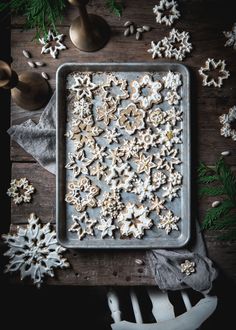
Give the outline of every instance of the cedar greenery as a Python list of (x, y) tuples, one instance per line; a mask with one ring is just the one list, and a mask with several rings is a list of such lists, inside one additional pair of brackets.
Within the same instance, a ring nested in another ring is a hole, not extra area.
[(219, 239), (228, 240), (236, 240), (236, 177), (233, 173), (230, 168), (225, 162), (224, 158), (221, 158), (216, 162), (215, 166), (208, 166), (203, 163), (201, 163), (198, 169), (198, 180), (201, 185), (199, 191), (200, 197), (209, 196), (222, 196), (222, 201), (217, 207), (208, 209), (205, 215), (202, 226), (204, 230), (205, 229), (227, 230), (227, 233), (219, 237)]
[[(67, 0), (12, 0), (5, 2), (1, 1), (0, 6), (0, 12), (9, 8), (12, 14), (22, 15), (26, 17), (26, 21), (25, 28), (36, 28), (36, 33), (35, 38), (39, 39), (39, 37), (48, 33), (49, 28), (55, 32), (57, 32), (56, 27), (56, 23), (62, 21), (65, 8), (67, 4)], [(124, 8), (123, 1), (109, 0), (105, 0), (106, 7), (114, 14), (119, 17), (121, 17), (123, 8)]]

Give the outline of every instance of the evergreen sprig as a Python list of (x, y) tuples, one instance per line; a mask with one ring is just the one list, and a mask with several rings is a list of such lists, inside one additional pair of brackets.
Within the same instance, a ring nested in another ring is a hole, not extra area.
[(208, 209), (204, 218), (202, 225), (203, 229), (227, 230), (227, 233), (218, 237), (219, 239), (228, 240), (236, 240), (236, 177), (229, 167), (225, 162), (224, 158), (220, 158), (214, 166), (208, 166), (201, 162), (198, 169), (198, 180), (201, 185), (199, 191), (200, 197), (209, 196), (222, 196), (223, 198), (220, 204), (216, 207)]
[(123, 1), (119, 1), (119, 2), (115, 0), (106, 0), (106, 5), (109, 10), (117, 16), (120, 17), (122, 16), (123, 8), (124, 10), (124, 5)]
[(66, 5), (66, 0), (11, 0), (7, 2), (0, 4), (0, 11), (8, 9), (14, 14), (26, 16), (26, 21), (25, 28), (36, 28), (36, 39), (43, 35), (47, 34), (49, 28), (56, 31), (56, 22), (62, 20), (63, 16), (63, 12)]

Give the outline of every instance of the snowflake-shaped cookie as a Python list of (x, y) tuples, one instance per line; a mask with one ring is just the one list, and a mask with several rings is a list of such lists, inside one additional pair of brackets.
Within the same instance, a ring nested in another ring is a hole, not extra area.
[(179, 136), (182, 130), (181, 128), (173, 128), (170, 123), (167, 123), (165, 129), (157, 129), (158, 140), (156, 141), (160, 144), (163, 144), (170, 150), (174, 144), (178, 144), (182, 143), (181, 139)]
[(220, 134), (225, 137), (231, 137), (233, 141), (236, 141), (236, 129), (233, 129), (231, 126), (232, 123), (236, 121), (236, 106), (232, 106), (234, 107), (230, 108), (228, 114), (224, 114), (219, 117), (219, 120), (222, 125), (222, 127), (220, 131)]
[(113, 128), (112, 130), (107, 129), (105, 134), (103, 136), (108, 142), (108, 144), (117, 143), (119, 143), (119, 141), (118, 137), (122, 136), (121, 135), (121, 133), (117, 132), (117, 128)]
[(114, 99), (108, 99), (110, 100), (106, 100), (101, 106), (96, 109), (97, 114), (97, 118), (95, 118), (99, 121), (103, 121), (105, 125), (107, 125), (108, 126), (112, 120), (116, 120), (117, 118), (117, 116), (115, 114), (117, 110), (117, 106), (118, 102)]
[(144, 75), (137, 81), (135, 80), (130, 83), (131, 89), (130, 99), (135, 103), (139, 103), (141, 108), (145, 110), (149, 109), (153, 104), (157, 104), (161, 102), (162, 98), (161, 94), (158, 92), (162, 89), (162, 85), (161, 82), (157, 80), (153, 81), (151, 77), (148, 75)]
[(172, 186), (176, 186), (181, 184), (182, 182), (182, 175), (180, 173), (176, 171), (177, 172), (174, 172), (170, 173), (168, 178), (168, 182), (171, 183)]
[(157, 215), (159, 215), (162, 209), (163, 210), (167, 208), (164, 206), (165, 200), (161, 200), (158, 196), (155, 196), (151, 202), (150, 210), (152, 211), (156, 211)]
[(166, 116), (166, 122), (168, 122), (172, 125), (174, 126), (178, 123), (176, 122), (181, 122), (183, 120), (182, 117), (183, 111), (175, 108), (176, 107), (172, 107), (172, 108), (168, 110), (165, 112)]
[(151, 128), (149, 128), (143, 131), (140, 131), (137, 137), (137, 144), (141, 146), (140, 150), (141, 149), (144, 149), (146, 151), (153, 147), (155, 147), (157, 145), (156, 136), (152, 131)]
[(192, 262), (188, 260), (185, 260), (185, 262), (181, 264), (180, 265), (181, 272), (184, 273), (188, 276), (195, 272), (196, 271), (195, 267), (195, 265), (196, 267), (195, 262)]
[(161, 166), (158, 168), (163, 169), (164, 169), (170, 172), (174, 170), (175, 166), (181, 164), (181, 160), (177, 157), (179, 152), (179, 150), (174, 148), (169, 149), (165, 146), (163, 146), (160, 151), (160, 152), (155, 155), (156, 161), (160, 163)]
[(45, 54), (50, 53), (51, 56), (55, 59), (56, 59), (58, 55), (60, 50), (64, 50), (67, 48), (62, 42), (64, 38), (64, 36), (63, 34), (55, 35), (50, 29), (48, 33), (47, 37), (39, 38), (39, 42), (43, 45), (41, 52), (41, 54)]
[(86, 158), (85, 159), (85, 154), (84, 150), (80, 150), (80, 151), (73, 153), (69, 152), (68, 155), (69, 162), (65, 165), (65, 168), (73, 171), (73, 174), (76, 179), (80, 174), (88, 175), (87, 174), (89, 173), (88, 168), (88, 167), (91, 163), (91, 161)]
[(164, 87), (171, 90), (176, 91), (182, 84), (181, 74), (179, 73), (175, 73), (169, 70), (167, 74), (162, 78), (164, 82)]
[(132, 191), (133, 192), (137, 194), (140, 201), (141, 202), (147, 199), (152, 199), (154, 195), (154, 193), (157, 189), (158, 187), (152, 183), (150, 176), (149, 176), (145, 178), (144, 181), (140, 179), (134, 181), (134, 187)]
[(165, 215), (159, 215), (160, 219), (160, 223), (157, 224), (157, 228), (164, 229), (166, 233), (167, 234), (168, 234), (173, 230), (179, 230), (178, 226), (175, 224), (178, 222), (180, 218), (174, 215), (173, 214), (169, 209)]
[[(223, 80), (228, 78), (230, 75), (229, 71), (225, 70), (226, 64), (224, 60), (220, 60), (216, 61), (212, 58), (208, 58), (206, 62), (205, 61), (205, 66), (199, 69), (199, 73), (203, 78), (202, 86), (208, 86), (221, 87), (223, 83)], [(218, 76), (216, 77), (210, 76), (210, 72), (218, 72)]]
[(228, 40), (226, 42), (224, 46), (226, 47), (229, 46), (233, 46), (233, 49), (236, 50), (236, 23), (234, 23), (232, 29), (232, 31), (223, 31), (223, 33)]
[(97, 162), (97, 163), (90, 167), (89, 170), (89, 174), (92, 176), (96, 176), (99, 181), (106, 173), (107, 166), (104, 164), (100, 162)]
[(7, 191), (7, 195), (13, 198), (13, 200), (15, 204), (28, 203), (30, 202), (32, 197), (31, 195), (34, 193), (35, 189), (29, 182), (26, 178), (22, 178), (18, 180), (16, 179), (11, 180), (10, 184), (10, 188)]
[[(107, 81), (102, 85), (101, 90), (101, 94), (103, 99), (106, 100), (110, 100), (112, 99), (118, 103), (120, 103), (121, 100), (126, 99), (130, 96), (129, 95), (127, 88), (127, 81), (123, 79), (119, 79), (115, 76), (112, 74), (111, 74), (107, 76)], [(114, 94), (112, 90), (112, 89), (114, 85), (115, 91), (115, 93)]]
[(96, 145), (92, 148), (92, 153), (94, 161), (95, 160), (103, 161), (105, 156), (106, 158), (107, 156), (106, 148), (107, 150), (107, 148), (103, 146), (99, 146), (98, 144), (94, 144)]
[(156, 43), (153, 41), (151, 41), (151, 48), (146, 51), (151, 54), (152, 54), (152, 58), (155, 59), (157, 57), (161, 57), (159, 58), (163, 57), (164, 52), (166, 48), (163, 44), (162, 40)]
[(153, 158), (153, 155), (150, 155), (146, 156), (145, 154), (141, 153), (139, 153), (135, 158), (134, 156), (134, 160), (137, 165), (137, 170), (136, 170), (138, 174), (145, 172), (148, 175), (150, 175), (151, 169), (156, 167), (156, 164), (152, 162)]
[(109, 192), (105, 192), (103, 196), (103, 199), (99, 201), (98, 205), (101, 207), (101, 215), (104, 217), (111, 217), (112, 219), (117, 218), (117, 217), (120, 212), (124, 207), (124, 205), (121, 200), (121, 196), (119, 192), (117, 190), (113, 190)]
[(152, 177), (152, 181), (154, 185), (155, 185), (157, 189), (161, 187), (162, 185), (166, 183), (167, 178), (165, 174), (163, 172), (159, 171), (158, 171), (154, 173), (153, 173)]
[(123, 211), (119, 215), (117, 219), (118, 225), (120, 229), (120, 232), (121, 236), (132, 236), (135, 238), (139, 238), (139, 239), (144, 235), (144, 231), (145, 229), (149, 229), (152, 227), (153, 223), (151, 219), (147, 217), (148, 213), (147, 208), (142, 205), (138, 206), (134, 204), (130, 203), (128, 203)]
[(108, 172), (108, 173), (105, 179), (106, 183), (111, 186), (111, 189), (115, 189), (120, 190), (129, 191), (132, 189), (134, 180), (136, 179), (136, 175), (134, 171), (131, 171), (131, 166), (128, 164), (124, 163), (120, 165), (113, 165)]
[(112, 232), (117, 228), (113, 223), (113, 222), (112, 218), (104, 219), (105, 218), (101, 218), (99, 219), (99, 223), (96, 227), (100, 232), (101, 230), (101, 237), (102, 239), (106, 236), (113, 238), (114, 233)]
[(178, 192), (181, 188), (180, 186), (176, 185), (175, 186), (170, 183), (167, 185), (162, 187), (163, 191), (164, 189), (163, 198), (165, 198), (165, 197), (169, 199), (169, 201), (172, 201), (174, 198), (179, 197)]
[(147, 122), (155, 127), (157, 127), (161, 125), (166, 123), (166, 116), (167, 112), (162, 111), (160, 108), (156, 108), (148, 111), (147, 118)]
[(168, 91), (164, 99), (166, 100), (164, 101), (167, 101), (169, 105), (178, 105), (180, 100), (181, 100), (181, 96), (175, 91), (172, 90)]
[(144, 128), (145, 122), (144, 124), (145, 113), (143, 109), (139, 109), (135, 104), (131, 103), (127, 106), (127, 107), (119, 109), (119, 114), (118, 123), (120, 127), (125, 129), (127, 133), (131, 135), (135, 133), (135, 131)]
[(122, 158), (123, 156), (125, 160), (131, 159), (129, 158), (136, 156), (140, 149), (140, 146), (138, 145), (136, 137), (132, 138), (134, 139), (128, 140), (124, 140), (123, 145), (121, 145), (120, 150), (122, 150), (123, 153)]
[(173, 24), (174, 20), (178, 19), (180, 17), (180, 13), (178, 9), (178, 5), (176, 1), (172, 0), (160, 0), (160, 1), (159, 5), (155, 5), (154, 9), (153, 7), (153, 12), (156, 16), (156, 22), (161, 24), (163, 23), (167, 25), (165, 26), (170, 26)]
[(111, 159), (111, 163), (112, 165), (119, 164), (123, 163), (122, 157), (126, 156), (125, 155), (125, 154), (124, 150), (120, 147), (115, 147), (117, 148), (111, 149), (108, 151), (108, 155), (107, 159)]
[(34, 213), (31, 213), (28, 220), (28, 224), (26, 228), (18, 227), (16, 234), (12, 234), (2, 235), (3, 240), (10, 247), (4, 255), (9, 257), (9, 263), (6, 267), (5, 272), (11, 272), (20, 271), (22, 281), (25, 277), (31, 277), (35, 286), (40, 287), (43, 282), (45, 276), (48, 275), (54, 278), (54, 269), (59, 268), (65, 268), (69, 267), (68, 261), (62, 257), (62, 253), (66, 250), (58, 244), (55, 231), (50, 228), (50, 222), (42, 226), (39, 220)]
[(93, 92), (98, 86), (91, 81), (91, 75), (89, 74), (85, 74), (87, 75), (78, 76), (80, 75), (74, 76), (75, 82), (72, 86), (71, 89), (76, 92), (77, 99), (80, 100), (83, 98), (90, 100), (91, 100), (93, 96)]
[(68, 190), (70, 191), (66, 194), (65, 199), (66, 202), (74, 206), (76, 210), (80, 212), (85, 211), (88, 207), (93, 208), (97, 206), (97, 201), (96, 196), (99, 194), (100, 190), (96, 185), (92, 184), (89, 178), (84, 176), (81, 176), (78, 180), (74, 182), (70, 182), (68, 185)]
[(189, 41), (189, 33), (185, 31), (180, 32), (176, 29), (172, 29), (170, 32), (168, 37), (165, 37), (162, 41), (163, 46), (164, 44), (165, 50), (165, 57), (170, 58), (174, 58), (177, 60), (181, 61), (185, 58), (187, 53), (188, 53), (192, 50), (192, 46), (190, 42)]
[[(87, 117), (89, 116), (91, 116), (92, 113), (91, 108), (92, 107), (91, 103), (87, 102), (83, 97), (82, 99), (74, 101), (74, 108), (72, 112), (76, 117), (77, 118), (82, 120)], [(90, 118), (92, 117), (88, 117)], [(92, 123), (93, 125), (93, 122)], [(73, 123), (72, 124), (73, 126)]]
[(76, 232), (79, 239), (79, 240), (83, 239), (86, 235), (90, 235), (93, 236), (94, 234), (94, 227), (97, 222), (98, 221), (90, 218), (89, 218), (86, 212), (84, 212), (80, 215), (72, 215), (72, 220), (73, 222), (71, 226), (68, 230), (70, 232)]

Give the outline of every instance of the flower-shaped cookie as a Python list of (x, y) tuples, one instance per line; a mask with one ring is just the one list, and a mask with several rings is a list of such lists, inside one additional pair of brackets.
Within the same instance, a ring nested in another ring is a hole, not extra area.
[(147, 118), (147, 122), (154, 126), (154, 127), (158, 127), (158, 126), (166, 123), (166, 112), (162, 111), (160, 108), (156, 108), (148, 111)]
[(68, 190), (70, 191), (66, 194), (65, 199), (66, 202), (74, 206), (76, 210), (80, 212), (85, 211), (87, 207), (93, 208), (97, 206), (97, 202), (96, 197), (99, 194), (100, 190), (96, 185), (93, 185), (88, 177), (81, 176), (78, 181), (72, 182), (71, 181), (68, 185)]
[(180, 13), (178, 9), (178, 5), (176, 1), (172, 0), (160, 0), (160, 1), (159, 5), (155, 5), (154, 9), (153, 7), (153, 12), (156, 16), (156, 22), (161, 24), (163, 23), (167, 25), (165, 26), (170, 26), (173, 24), (174, 20), (178, 19), (180, 17)]
[(139, 103), (142, 109), (146, 110), (150, 108), (153, 104), (157, 104), (161, 102), (162, 98), (161, 94), (158, 92), (162, 89), (162, 85), (161, 82), (157, 80), (153, 81), (151, 77), (148, 75), (143, 75), (138, 82), (135, 80), (130, 83), (131, 89), (130, 99), (135, 103)]
[[(225, 70), (226, 64), (224, 60), (221, 60), (215, 61), (215, 59), (210, 58), (209, 57), (205, 63), (205, 66), (199, 69), (199, 73), (203, 78), (202, 86), (208, 86), (221, 87), (223, 83), (223, 80), (227, 79), (230, 75), (229, 71)], [(214, 72), (214, 77), (213, 75)]]
[(77, 99), (79, 100), (83, 98), (90, 100), (93, 96), (93, 92), (98, 86), (91, 81), (91, 75), (87, 74), (85, 75), (80, 75), (74, 76), (75, 82), (72, 86), (71, 89), (76, 92)]
[(51, 56), (55, 59), (56, 59), (60, 50), (65, 50), (67, 47), (62, 43), (64, 36), (63, 34), (57, 35), (55, 35), (50, 29), (47, 36), (48, 37), (40, 38), (39, 41), (43, 46), (41, 52), (41, 54), (45, 54), (50, 53)]
[(168, 234), (173, 230), (179, 230), (178, 226), (175, 224), (181, 219), (173, 214), (169, 209), (165, 215), (160, 215), (160, 223), (157, 224), (157, 228), (164, 229), (166, 233), (167, 234)]
[(76, 232), (79, 239), (79, 240), (83, 239), (86, 235), (94, 235), (94, 228), (93, 228), (97, 222), (98, 221), (90, 218), (89, 218), (86, 212), (84, 212), (80, 215), (72, 215), (72, 219), (73, 223), (69, 229), (67, 230), (71, 232)]
[(231, 137), (232, 139), (232, 140), (236, 141), (236, 129), (232, 129), (231, 124), (234, 122), (236, 122), (236, 106), (232, 106), (234, 107), (230, 108), (228, 114), (224, 114), (219, 117), (219, 120), (222, 125), (222, 127), (220, 131), (221, 135), (225, 137)]
[(119, 215), (117, 219), (118, 225), (120, 229), (120, 232), (121, 236), (132, 236), (135, 238), (139, 238), (139, 239), (144, 235), (144, 231), (145, 229), (149, 229), (152, 227), (153, 223), (151, 219), (147, 217), (148, 213), (147, 208), (142, 205), (143, 206), (138, 206), (134, 204), (130, 203), (128, 203), (125, 208)]
[(26, 178), (22, 178), (18, 180), (16, 179), (11, 180), (10, 184), (10, 188), (7, 191), (7, 195), (13, 198), (13, 200), (15, 204), (28, 203), (30, 202), (32, 197), (30, 196), (34, 193), (35, 189), (32, 185), (30, 185), (28, 180)]
[(137, 108), (136, 104), (130, 103), (127, 107), (119, 109), (119, 114), (118, 123), (120, 127), (125, 129), (127, 133), (131, 135), (135, 133), (135, 131), (144, 128), (145, 123), (144, 122), (145, 114), (144, 110)]
[(188, 276), (195, 272), (196, 271), (195, 266), (196, 268), (195, 262), (192, 262), (188, 260), (185, 260), (185, 262), (181, 264), (180, 265), (181, 272), (186, 274)]

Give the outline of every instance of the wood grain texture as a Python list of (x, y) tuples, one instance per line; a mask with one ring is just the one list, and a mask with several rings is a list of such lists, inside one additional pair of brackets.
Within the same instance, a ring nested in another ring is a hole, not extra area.
[[(192, 52), (183, 62), (191, 71), (191, 106), (193, 130), (193, 136), (192, 153), (195, 171), (199, 159), (210, 165), (214, 163), (222, 151), (231, 150), (231, 156), (226, 158), (229, 165), (236, 165), (236, 153), (235, 142), (220, 136), (220, 124), (218, 118), (236, 103), (236, 69), (235, 52), (231, 47), (225, 48), (224, 44), (226, 40), (222, 32), (230, 30), (235, 20), (235, 14), (233, 10), (234, 0), (227, 1), (227, 5), (222, 5), (222, 1), (218, 0), (180, 0), (181, 19), (172, 26), (181, 30), (189, 31), (194, 48)], [(57, 60), (52, 59), (49, 55), (41, 55), (41, 46), (33, 40), (34, 30), (22, 31), (23, 17), (13, 17), (11, 34), (12, 66), (18, 73), (28, 70), (40, 72), (44, 71), (49, 74), (51, 88), (55, 91), (55, 76), (57, 68), (65, 62), (156, 62), (166, 61), (163, 59), (152, 60), (147, 51), (152, 40), (157, 41), (169, 34), (170, 28), (156, 23), (152, 8), (156, 4), (155, 0), (144, 2), (140, 0), (132, 0), (126, 1), (126, 8), (121, 19), (114, 16), (105, 8), (103, 0), (91, 1), (88, 7), (89, 12), (98, 14), (103, 16), (111, 26), (112, 36), (107, 46), (95, 53), (87, 53), (77, 50), (71, 43), (68, 32), (70, 23), (77, 15), (76, 10), (69, 5), (66, 11), (64, 21), (58, 25), (58, 32), (66, 34), (65, 43), (68, 49), (60, 53)], [(68, 285), (154, 285), (154, 280), (147, 265), (140, 268), (134, 262), (135, 257), (145, 259), (145, 252), (140, 251), (128, 252), (76, 252), (71, 251), (68, 256), (73, 268), (65, 272), (59, 271), (56, 278), (48, 280), (47, 284)], [(11, 214), (13, 231), (17, 224), (25, 224), (30, 212), (34, 212), (41, 218), (42, 222), (55, 222), (55, 177), (36, 164), (34, 159), (14, 142), (11, 143), (12, 178), (27, 177), (37, 189), (31, 204), (16, 206), (12, 203)], [(223, 271), (232, 279), (236, 280), (236, 268), (234, 257), (236, 250), (236, 243), (226, 243), (218, 241), (214, 232), (206, 232), (205, 236), (210, 256)], [(198, 73), (198, 69), (202, 66), (208, 57), (212, 57), (216, 59), (225, 59), (230, 75), (229, 79), (225, 81), (222, 88), (202, 87), (202, 80)], [(142, 40), (138, 41), (132, 36), (127, 38), (123, 36), (124, 29), (123, 25), (126, 20), (131, 20), (138, 25), (149, 25), (153, 28), (151, 32), (144, 34)], [(23, 110), (12, 103), (11, 110), (11, 125), (20, 124), (30, 118), (37, 122), (43, 110), (31, 112)], [(31, 52), (33, 61), (40, 60), (46, 63), (45, 68), (31, 69), (22, 53), (23, 48)], [(198, 212), (201, 220), (207, 209), (211, 204), (212, 198), (203, 198), (199, 202)]]

